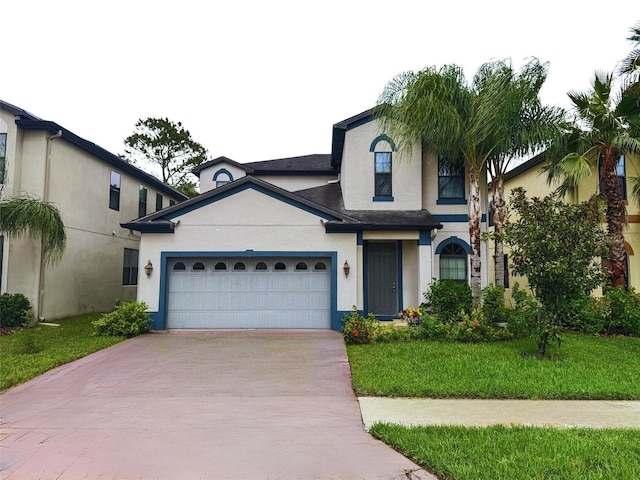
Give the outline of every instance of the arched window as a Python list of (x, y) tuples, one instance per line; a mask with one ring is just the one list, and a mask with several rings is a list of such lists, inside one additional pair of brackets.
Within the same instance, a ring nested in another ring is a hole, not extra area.
[(233, 181), (233, 175), (227, 169), (223, 168), (215, 172), (213, 179), (216, 188), (221, 187)]
[(308, 270), (308, 267), (306, 263), (304, 262), (298, 262), (295, 267), (296, 271), (304, 271)]
[(233, 270), (236, 271), (242, 271), (246, 270), (246, 265), (242, 262), (236, 262), (234, 265)]
[(182, 262), (176, 262), (173, 268), (174, 271), (182, 271), (186, 270), (186, 267), (184, 263)]
[(227, 266), (226, 263), (222, 262), (217, 262), (214, 267), (214, 270), (221, 271), (225, 271), (227, 270)]
[(205, 267), (203, 263), (201, 262), (197, 262), (193, 265), (192, 270), (197, 271), (204, 271), (205, 269)]
[(283, 262), (277, 262), (274, 266), (274, 270), (279, 271), (284, 271), (288, 268), (286, 268), (286, 264)]
[(326, 269), (326, 264), (323, 262), (317, 262), (314, 267), (314, 270), (317, 271), (325, 271)]
[(440, 279), (452, 279), (462, 283), (467, 283), (467, 254), (463, 246), (457, 243), (452, 242), (444, 246), (440, 252)]
[(258, 262), (255, 266), (255, 270), (258, 271), (266, 271), (267, 269), (267, 264), (264, 262)]

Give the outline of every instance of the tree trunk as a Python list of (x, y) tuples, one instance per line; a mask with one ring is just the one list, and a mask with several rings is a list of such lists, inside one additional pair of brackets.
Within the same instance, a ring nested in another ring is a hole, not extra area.
[(626, 209), (618, 181), (617, 172), (617, 166), (618, 160), (617, 156), (611, 147), (607, 147), (604, 151), (604, 157), (601, 170), (601, 183), (603, 186), (607, 204), (607, 210), (606, 215), (608, 232), (612, 241), (610, 257), (610, 263), (609, 282), (612, 287), (625, 286), (626, 270), (625, 257), (624, 236), (623, 231), (625, 223)]
[(470, 192), (469, 205), (469, 225), (470, 245), (471, 249), (470, 260), (471, 268), (470, 279), (472, 294), (472, 303), (475, 308), (481, 304), (481, 273), (480, 238), (481, 232), (480, 228), (481, 210), (479, 181), (480, 177), (480, 173), (475, 169), (470, 169), (469, 175), (470, 179), (469, 194)]
[(505, 268), (504, 255), (504, 250), (502, 236), (504, 229), (504, 222), (506, 215), (506, 208), (504, 198), (504, 173), (497, 171), (494, 179), (493, 212), (493, 219), (495, 235), (495, 276), (494, 281), (496, 286), (500, 287), (504, 287)]

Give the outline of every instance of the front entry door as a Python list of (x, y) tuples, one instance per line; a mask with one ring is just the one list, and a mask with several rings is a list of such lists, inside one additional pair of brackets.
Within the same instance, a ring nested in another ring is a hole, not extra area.
[(367, 312), (372, 312), (378, 316), (397, 316), (398, 312), (398, 247), (397, 242), (367, 242), (367, 249), (368, 283), (367, 287), (368, 299)]

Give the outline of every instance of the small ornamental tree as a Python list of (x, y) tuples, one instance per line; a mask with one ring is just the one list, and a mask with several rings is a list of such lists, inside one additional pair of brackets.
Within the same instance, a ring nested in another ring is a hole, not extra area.
[(542, 198), (527, 198), (525, 190), (520, 187), (513, 190), (510, 205), (517, 218), (506, 226), (503, 235), (504, 243), (510, 247), (514, 270), (517, 274), (526, 276), (533, 293), (542, 306), (530, 331), (537, 341), (539, 354), (544, 356), (550, 342), (559, 340), (559, 330), (569, 317), (572, 304), (585, 300), (595, 288), (601, 285), (606, 278), (602, 271), (600, 257), (607, 256), (609, 248), (609, 238), (602, 226), (603, 212), (594, 201), (577, 204), (566, 204), (553, 195)]

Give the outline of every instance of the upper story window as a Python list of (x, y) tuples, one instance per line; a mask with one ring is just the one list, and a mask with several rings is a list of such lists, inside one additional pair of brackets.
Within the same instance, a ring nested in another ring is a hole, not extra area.
[(456, 163), (451, 162), (447, 157), (440, 155), (438, 157), (438, 198), (444, 200), (465, 200), (465, 195), (464, 165), (462, 162)]
[(6, 149), (7, 133), (0, 133), (0, 184), (4, 184), (5, 179), (6, 159)]
[(213, 177), (214, 185), (215, 183), (215, 188), (221, 187), (233, 181), (233, 176), (230, 171), (224, 168), (217, 170)]
[(109, 208), (114, 210), (119, 211), (120, 201), (121, 177), (119, 173), (114, 171), (110, 171), (110, 181), (109, 204)]
[(163, 198), (162, 194), (158, 193), (156, 193), (156, 211), (158, 211), (162, 209), (163, 202)]
[(138, 216), (141, 217), (146, 215), (147, 213), (147, 200), (148, 192), (147, 188), (141, 185), (140, 184), (139, 193)]
[(375, 152), (375, 180), (374, 201), (376, 198), (392, 198), (392, 152)]
[[(616, 167), (616, 173), (621, 194), (623, 199), (626, 200), (627, 198), (626, 173), (625, 156), (621, 155), (618, 160)], [(602, 182), (601, 171), (602, 164), (603, 158), (601, 157), (599, 161), (600, 192), (604, 192), (604, 186)]]
[(176, 201), (172, 199), (170, 199), (169, 202), (169, 206), (174, 206), (176, 203)]

